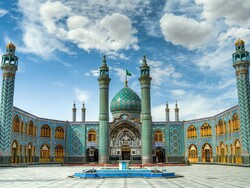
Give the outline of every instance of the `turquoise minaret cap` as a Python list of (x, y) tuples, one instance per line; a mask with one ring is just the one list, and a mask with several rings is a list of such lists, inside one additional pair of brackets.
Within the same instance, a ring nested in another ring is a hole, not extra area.
[(11, 41), (6, 47), (6, 53), (2, 56), (2, 60), (1, 64), (2, 68), (8, 66), (8, 67), (12, 67), (12, 69), (16, 71), (18, 67), (18, 58), (15, 54), (16, 47)]
[(249, 64), (250, 59), (249, 54), (249, 52), (245, 50), (244, 41), (240, 38), (235, 41), (235, 53), (232, 54), (233, 62), (234, 66), (236, 66), (240, 63), (241, 64)]

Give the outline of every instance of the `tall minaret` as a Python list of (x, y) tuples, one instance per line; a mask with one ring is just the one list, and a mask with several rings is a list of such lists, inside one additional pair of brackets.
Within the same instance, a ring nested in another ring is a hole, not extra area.
[(81, 110), (81, 114), (82, 112), (81, 117), (82, 123), (85, 123), (85, 117), (86, 119), (85, 115), (86, 111), (84, 100), (83, 102)]
[(18, 68), (18, 58), (15, 54), (15, 49), (16, 49), (15, 45), (11, 42), (6, 46), (6, 52), (7, 53), (2, 56), (1, 68), (3, 72), (2, 88), (0, 110), (0, 164), (7, 164), (11, 163), (11, 139), (12, 127), (13, 105), (14, 92), (15, 76), (16, 72)]
[(249, 71), (250, 61), (249, 52), (245, 51), (244, 42), (243, 40), (239, 39), (235, 41), (235, 48), (236, 52), (232, 54), (233, 58), (233, 67), (235, 68), (236, 72), (237, 87), (238, 95), (239, 117), (240, 115), (240, 125), (242, 152), (242, 163), (245, 164), (250, 164), (250, 96), (249, 75)]
[(77, 111), (75, 102), (73, 103), (72, 114), (72, 121), (75, 122), (76, 122), (76, 109)]
[(175, 121), (179, 121), (179, 110), (178, 105), (176, 100), (175, 109)]
[(144, 56), (142, 65), (140, 68), (140, 77), (139, 79), (141, 87), (141, 111), (142, 131), (142, 164), (145, 164), (152, 163), (152, 126), (151, 107), (150, 87), (151, 80), (150, 73), (150, 69), (146, 61), (146, 56)]
[(108, 163), (109, 161), (109, 128), (110, 130), (109, 123), (109, 84), (111, 79), (109, 77), (109, 68), (106, 63), (106, 57), (104, 54), (103, 58), (102, 65), (100, 68), (100, 74), (98, 79), (100, 92), (99, 105), (99, 163), (101, 164)]
[(166, 122), (169, 122), (170, 120), (170, 113), (169, 115), (170, 110), (168, 104), (168, 102), (166, 102), (165, 115), (166, 113)]

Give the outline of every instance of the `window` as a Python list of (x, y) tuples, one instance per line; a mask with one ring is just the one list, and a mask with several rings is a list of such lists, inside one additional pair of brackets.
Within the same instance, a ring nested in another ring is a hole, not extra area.
[(13, 131), (18, 132), (19, 132), (19, 125), (20, 121), (18, 116), (17, 115), (14, 117), (13, 124)]
[(157, 142), (163, 142), (163, 134), (161, 130), (157, 130), (156, 132), (155, 130), (154, 137), (154, 141)]
[(235, 132), (239, 131), (240, 128), (238, 115), (235, 113), (233, 116), (232, 121), (233, 131)]
[(62, 146), (61, 145), (57, 145), (55, 148), (55, 162), (63, 162), (64, 155), (64, 151)]
[(88, 133), (88, 141), (91, 142), (96, 142), (97, 141), (96, 138), (96, 131), (94, 130), (90, 130)]
[(197, 133), (196, 129), (194, 125), (190, 125), (187, 130), (187, 137), (190, 138), (196, 138), (197, 137)]
[(60, 139), (64, 139), (64, 129), (63, 128), (59, 126), (59, 127), (56, 128), (55, 133), (55, 138)]
[(43, 144), (40, 148), (40, 162), (50, 162), (50, 149), (48, 145), (47, 144)]
[(34, 135), (34, 125), (32, 121), (29, 122), (28, 131), (29, 136), (30, 135)]
[(225, 129), (225, 123), (221, 120), (223, 119), (220, 119), (217, 126), (216, 125), (217, 131), (216, 130), (217, 134), (217, 135), (221, 135), (225, 133), (226, 132)]
[(198, 154), (197, 147), (193, 144), (189, 146), (188, 154), (188, 158), (190, 162), (198, 162)]
[(42, 126), (41, 129), (41, 137), (51, 137), (51, 131), (50, 127), (46, 124)]
[(212, 130), (210, 125), (206, 123), (204, 123), (201, 128), (201, 137), (211, 137), (212, 135)]

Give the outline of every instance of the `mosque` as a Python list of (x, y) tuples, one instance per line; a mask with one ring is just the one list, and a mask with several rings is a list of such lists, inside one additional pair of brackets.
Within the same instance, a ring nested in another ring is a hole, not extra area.
[[(13, 106), (15, 75), (18, 68), (18, 58), (15, 54), (16, 46), (10, 42), (6, 47), (6, 52), (2, 57), (1, 65), (2, 73), (2, 81), (0, 111), (0, 164), (27, 163), (96, 163), (104, 164), (115, 163), (119, 160), (128, 160), (132, 163), (150, 164), (155, 163), (182, 163), (186, 161), (193, 163), (199, 162), (204, 163), (228, 163), (250, 166), (250, 101), (249, 68), (250, 63), (249, 52), (245, 50), (243, 39), (238, 39), (235, 43), (235, 51), (232, 55), (233, 64), (236, 74), (238, 97), (238, 104), (220, 113), (210, 117), (203, 117), (199, 119), (180, 121), (178, 103), (175, 107), (175, 121), (170, 121), (168, 103), (165, 109), (165, 121), (157, 122), (152, 122), (150, 89), (151, 83), (150, 70), (145, 55), (142, 61), (139, 80), (141, 89), (141, 96), (137, 95), (128, 85), (126, 80), (123, 88), (117, 93), (109, 104), (109, 84), (111, 80), (109, 76), (109, 68), (104, 55), (100, 68), (98, 81), (99, 85), (99, 121), (85, 121), (85, 107), (84, 102), (81, 109), (81, 121), (76, 121), (76, 108), (74, 103), (72, 110), (72, 121), (61, 121), (39, 117)], [(113, 115), (109, 119), (109, 109)]]

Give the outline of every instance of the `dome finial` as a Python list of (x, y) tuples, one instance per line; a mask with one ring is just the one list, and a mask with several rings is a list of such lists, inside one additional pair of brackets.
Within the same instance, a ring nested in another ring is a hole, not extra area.
[(235, 46), (242, 45), (244, 45), (244, 41), (242, 39), (238, 38), (235, 42)]

